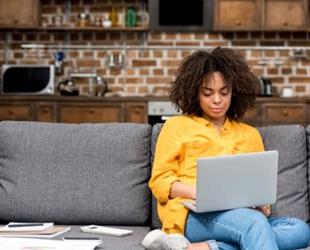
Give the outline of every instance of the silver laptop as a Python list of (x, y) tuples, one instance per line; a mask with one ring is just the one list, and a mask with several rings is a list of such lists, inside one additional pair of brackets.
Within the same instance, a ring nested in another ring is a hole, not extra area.
[(186, 200), (181, 203), (196, 213), (218, 211), (243, 207), (251, 207), (276, 203), (277, 183), (278, 157), (278, 151), (267, 151), (263, 152), (218, 156), (214, 157), (198, 158), (197, 163), (196, 194), (196, 200)]

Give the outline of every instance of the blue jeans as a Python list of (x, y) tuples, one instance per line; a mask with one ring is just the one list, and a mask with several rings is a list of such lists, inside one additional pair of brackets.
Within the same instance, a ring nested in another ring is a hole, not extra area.
[(190, 212), (187, 219), (185, 231), (185, 237), (191, 242), (201, 242), (211, 240), (216, 240), (209, 244), (211, 249), (232, 250), (237, 250), (241, 249), (248, 250), (289, 250), (303, 248), (307, 246), (310, 240), (310, 230), (308, 225), (301, 220), (295, 218), (285, 217), (275, 218), (277, 217), (267, 217), (260, 212), (252, 209), (244, 208), (225, 211), (205, 213), (198, 213)]

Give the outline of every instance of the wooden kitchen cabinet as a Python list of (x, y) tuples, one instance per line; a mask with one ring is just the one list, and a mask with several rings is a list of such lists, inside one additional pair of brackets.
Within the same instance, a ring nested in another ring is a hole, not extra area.
[(147, 115), (147, 103), (145, 102), (134, 103), (130, 102), (131, 103), (126, 103), (126, 122), (139, 123), (146, 123), (148, 122)]
[(23, 121), (33, 120), (34, 116), (33, 115), (33, 105), (29, 103), (22, 103), (18, 104), (11, 104), (13, 105), (7, 104), (1, 104), (0, 107), (0, 120), (25, 120)]
[(32, 28), (39, 27), (40, 11), (40, 0), (0, 0), (0, 28)]
[(94, 123), (117, 122), (123, 122), (122, 115), (122, 108), (120, 103), (110, 104), (103, 104), (85, 103), (81, 103), (77, 104), (73, 103), (71, 104), (60, 104), (59, 109), (59, 122), (68, 123)]
[(46, 122), (56, 122), (56, 108), (54, 103), (37, 103), (36, 106), (36, 113), (35, 111), (36, 117), (35, 121)]
[(214, 18), (215, 16), (214, 25), (214, 29), (217, 30), (258, 30), (260, 23), (260, 17), (259, 13), (260, 5), (260, 0), (216, 0), (215, 3), (215, 9)]
[(214, 30), (233, 31), (240, 31), (244, 30), (251, 31), (259, 30), (264, 31), (290, 31), (297, 30), (301, 31), (307, 29), (308, 11), (308, 0), (215, 0)]
[(262, 119), (265, 124), (302, 124), (306, 125), (307, 121), (307, 105), (303, 103), (296, 103), (298, 104), (293, 103), (287, 104), (289, 103), (265, 103), (267, 104), (263, 104), (263, 110), (264, 110)]
[(307, 20), (308, 0), (263, 0), (262, 9), (262, 25), (265, 30), (305, 30), (307, 26)]

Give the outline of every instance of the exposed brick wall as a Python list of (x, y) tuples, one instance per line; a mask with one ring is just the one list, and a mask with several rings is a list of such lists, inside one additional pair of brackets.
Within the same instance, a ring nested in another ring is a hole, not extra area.
[[(102, 31), (88, 32), (38, 31), (0, 31), (0, 65), (4, 63), (13, 64), (53, 64), (54, 56), (57, 49), (22, 49), (20, 44), (29, 44), (62, 45), (117, 46), (173, 46), (169, 49), (155, 49), (147, 48), (142, 50), (136, 49), (117, 49), (113, 50), (99, 49), (69, 49), (59, 48), (65, 53), (64, 68), (64, 74), (56, 78), (57, 82), (68, 77), (69, 73), (75, 70), (82, 72), (98, 73), (108, 80), (109, 92), (125, 95), (167, 95), (167, 83), (173, 81), (177, 67), (182, 59), (194, 51), (192, 47), (202, 49), (206, 46), (250, 46), (256, 48), (241, 51), (257, 75), (263, 75), (271, 78), (276, 92), (280, 93), (283, 86), (291, 85), (295, 87), (298, 95), (302, 96), (310, 94), (310, 49), (309, 33), (305, 32), (236, 32), (214, 33), (172, 33), (150, 32), (108, 32)], [(78, 14), (82, 12), (90, 13), (93, 20), (97, 16), (106, 16), (111, 9), (111, 2), (120, 15), (119, 19), (123, 18), (122, 12), (124, 8), (135, 4), (139, 8), (140, 0), (71, 0), (70, 15), (66, 14), (67, 9), (66, 5), (68, 1), (60, 0), (42, 0), (42, 21), (47, 26), (53, 24), (55, 14), (62, 16), (63, 20), (68, 20), (68, 25), (73, 26), (77, 23)], [(111, 54), (122, 54), (125, 60), (122, 68), (108, 67), (108, 59)], [(306, 51), (308, 57), (298, 58), (293, 58), (291, 46), (304, 46), (309, 47)], [(88, 79), (79, 79), (75, 81), (80, 87), (81, 93), (88, 94)], [(262, 50), (259, 46), (277, 46), (284, 50), (276, 50), (270, 49)]]

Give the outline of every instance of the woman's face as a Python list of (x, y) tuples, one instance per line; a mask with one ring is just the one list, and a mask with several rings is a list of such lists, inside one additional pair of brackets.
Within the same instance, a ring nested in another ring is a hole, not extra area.
[(225, 121), (227, 112), (230, 106), (231, 102), (231, 88), (225, 83), (221, 73), (219, 72), (214, 72), (208, 80), (208, 82), (205, 78), (200, 90), (199, 97), (199, 103), (202, 110), (202, 116), (207, 119), (214, 124), (219, 125), (223, 125)]

